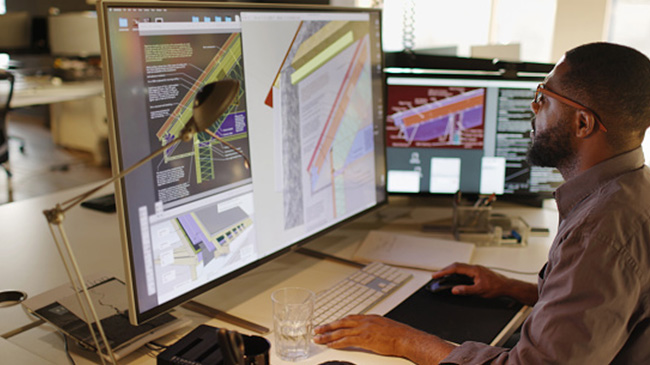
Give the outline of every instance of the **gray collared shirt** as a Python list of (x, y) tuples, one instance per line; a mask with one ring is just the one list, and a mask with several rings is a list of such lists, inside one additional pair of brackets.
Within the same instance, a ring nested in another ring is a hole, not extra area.
[(510, 350), (474, 342), (465, 342), (454, 350), (442, 363), (459, 364), (550, 364), (650, 364), (650, 169), (645, 165), (641, 147), (596, 165), (559, 187), (555, 194), (560, 219), (558, 233), (550, 249), (547, 263), (540, 273), (538, 283), (539, 300), (523, 325), (519, 342)]

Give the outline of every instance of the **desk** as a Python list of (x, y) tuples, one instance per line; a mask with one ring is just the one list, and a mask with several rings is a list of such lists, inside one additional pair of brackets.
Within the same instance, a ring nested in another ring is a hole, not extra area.
[[(16, 83), (10, 107), (13, 109), (37, 105), (46, 105), (94, 97), (103, 96), (103, 82), (100, 80), (96, 80), (72, 82), (64, 82), (60, 84), (53, 84), (49, 76), (30, 76), (20, 78)], [(6, 93), (5, 88), (2, 93)]]
[[(103, 82), (99, 80), (82, 81), (74, 82), (52, 83), (50, 76), (19, 76), (17, 79), (12, 100), (10, 105), (12, 109), (38, 105), (49, 105), (51, 131), (54, 143), (61, 146), (91, 152), (96, 164), (107, 164), (109, 158), (107, 148), (108, 129), (106, 117), (106, 108), (103, 96)], [(3, 86), (0, 90), (3, 99), (9, 88)]]
[[(41, 211), (89, 188), (85, 186), (45, 196), (0, 206), (3, 241), (0, 252), (3, 261), (0, 267), (0, 289), (20, 289), (34, 295), (67, 282), (67, 278)], [(199, 301), (272, 328), (270, 293), (277, 288), (287, 286), (302, 286), (317, 291), (327, 288), (356, 269), (330, 260), (319, 260), (291, 252), (257, 268), (199, 297)], [(100, 271), (124, 278), (116, 215), (75, 208), (67, 214), (66, 227), (84, 275)], [(391, 199), (391, 205), (348, 224), (310, 243), (308, 247), (349, 258), (369, 229), (396, 230), (421, 235), (431, 235), (416, 231), (421, 223), (447, 216), (451, 213), (450, 209), (412, 206), (399, 199)], [(557, 221), (557, 212), (551, 208), (543, 209), (496, 206), (495, 211), (523, 216), (531, 225), (551, 228), (551, 237), (532, 237), (527, 248), (477, 248), (473, 261), (484, 265), (505, 267), (534, 273), (544, 264)], [(57, 364), (67, 364), (61, 337), (48, 325), (43, 325), (9, 338), (9, 342)], [(298, 364), (316, 364), (333, 359), (346, 360), (359, 364), (409, 364), (405, 359), (384, 357), (362, 352), (329, 350), (312, 344), (313, 355)], [(394, 294), (373, 308), (370, 313), (384, 314), (430, 279), (430, 272), (410, 270), (415, 276)], [(31, 317), (24, 313), (20, 305), (7, 308), (0, 308), (0, 333), (4, 333), (34, 321)], [(182, 310), (196, 325), (201, 323), (238, 330), (247, 334), (252, 333), (224, 323)], [(156, 361), (142, 348), (125, 359), (120, 363), (139, 364), (152, 364)], [(509, 275), (533, 282), (537, 281), (536, 275)], [(77, 364), (93, 363), (75, 352), (74, 356)], [(179, 333), (162, 340), (171, 343), (185, 333)], [(272, 364), (286, 364), (272, 353)]]

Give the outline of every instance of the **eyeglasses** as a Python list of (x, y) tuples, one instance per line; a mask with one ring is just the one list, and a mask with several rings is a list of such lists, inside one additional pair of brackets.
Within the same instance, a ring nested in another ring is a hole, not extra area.
[(599, 124), (601, 129), (605, 132), (607, 132), (607, 128), (605, 127), (597, 113), (591, 109), (576, 102), (554, 92), (548, 89), (544, 83), (538, 85), (536, 91), (534, 99), (534, 103), (539, 103), (542, 99), (542, 95), (545, 95), (555, 99), (565, 104), (573, 107), (579, 110), (587, 111), (593, 114), (596, 120)]

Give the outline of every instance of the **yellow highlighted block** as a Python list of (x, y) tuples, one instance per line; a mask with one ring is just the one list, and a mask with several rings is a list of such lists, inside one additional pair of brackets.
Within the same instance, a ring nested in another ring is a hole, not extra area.
[(348, 32), (309, 61), (297, 70), (291, 75), (291, 83), (294, 85), (302, 80), (335, 56), (354, 42), (354, 38), (352, 30)]

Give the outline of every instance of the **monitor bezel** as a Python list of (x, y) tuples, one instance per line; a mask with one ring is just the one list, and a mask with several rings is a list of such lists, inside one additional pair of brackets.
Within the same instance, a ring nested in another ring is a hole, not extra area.
[[(377, 201), (375, 205), (322, 229), (283, 248), (258, 259), (234, 271), (213, 280), (180, 296), (142, 312), (139, 307), (133, 257), (131, 256), (130, 230), (126, 208), (124, 178), (115, 182), (115, 192), (121, 244), (126, 279), (130, 321), (135, 325), (141, 324), (180, 305), (205, 292), (229, 281), (301, 246), (387, 204), (388, 198), (385, 181), (387, 165), (385, 147), (385, 125), (386, 105), (384, 101), (382, 122), (378, 129), (380, 135), (375, 140), (381, 140), (384, 152), (382, 161), (378, 161), (383, 168), (384, 182), (382, 187), (376, 184)], [(318, 5), (284, 4), (221, 3), (197, 1), (163, 1), (149, 0), (139, 1), (117, 0), (105, 0), (97, 3), (97, 8), (103, 68), (103, 75), (109, 132), (109, 143), (113, 174), (117, 174), (124, 169), (120, 152), (119, 128), (116, 118), (115, 91), (112, 58), (107, 38), (108, 26), (105, 21), (109, 8), (116, 7), (179, 8), (228, 9), (242, 9), (260, 11), (287, 11), (376, 13), (381, 28), (381, 9), (371, 8), (358, 8)], [(373, 82), (381, 82), (381, 100), (386, 101), (386, 87), (384, 75)], [(383, 51), (380, 47), (381, 61), (381, 70), (385, 68)], [(381, 32), (378, 33), (379, 40), (381, 43)]]

